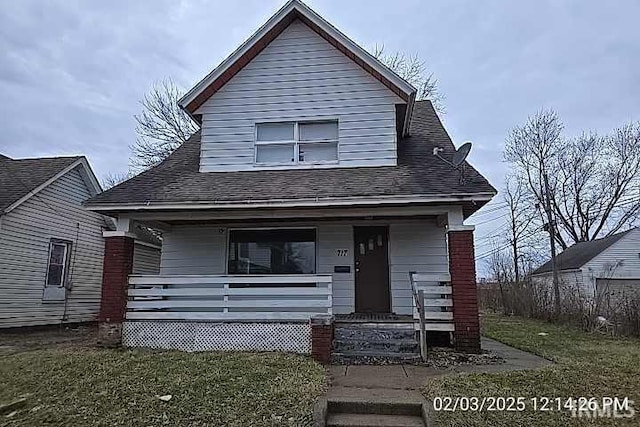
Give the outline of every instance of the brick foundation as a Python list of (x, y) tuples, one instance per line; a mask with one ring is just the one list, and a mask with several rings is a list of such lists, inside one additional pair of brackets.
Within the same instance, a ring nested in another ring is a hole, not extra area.
[(454, 318), (455, 329), (454, 338), (456, 349), (466, 352), (477, 353), (481, 351), (480, 342), (480, 331), (476, 279), (473, 231), (465, 230), (463, 231), (448, 231), (449, 265), (451, 278)]
[(328, 363), (330, 360), (332, 347), (334, 326), (333, 325), (333, 316), (314, 316), (311, 320), (311, 351), (313, 359), (321, 363)]
[(121, 344), (122, 334), (122, 322), (125, 317), (127, 297), (128, 277), (132, 272), (134, 244), (134, 239), (126, 236), (105, 237), (105, 248), (100, 311), (99, 315), (98, 344), (106, 346), (117, 346)]

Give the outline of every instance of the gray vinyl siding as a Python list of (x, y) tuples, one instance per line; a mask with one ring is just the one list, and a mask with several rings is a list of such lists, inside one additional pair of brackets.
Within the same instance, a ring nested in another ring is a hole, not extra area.
[(596, 278), (609, 279), (640, 279), (640, 229), (636, 229), (623, 237), (601, 253), (585, 264), (582, 268), (584, 276), (584, 289), (590, 292), (595, 292), (596, 282)]
[[(350, 224), (319, 224), (317, 236), (318, 260), (318, 274), (333, 274), (333, 280), (332, 288), (333, 294), (332, 301), (335, 314), (344, 314), (354, 312), (354, 297), (355, 293), (354, 282), (354, 261), (353, 228)], [(334, 266), (350, 266), (350, 273), (334, 273)], [(338, 256), (338, 249), (347, 249), (347, 256)]]
[(446, 236), (444, 228), (436, 226), (435, 220), (424, 220), (419, 222), (391, 224), (389, 231), (389, 249), (392, 301), (393, 310), (398, 314), (412, 314), (413, 306), (411, 286), (409, 278), (409, 272), (428, 273), (448, 273), (449, 269)]
[(395, 104), (404, 101), (300, 21), (295, 21), (217, 92), (202, 105), (196, 113), (203, 115), (200, 171), (254, 170), (266, 167), (254, 165), (254, 127), (256, 122), (330, 118), (339, 120), (339, 167), (397, 165), (396, 143)]
[[(0, 327), (27, 326), (96, 320), (100, 303), (104, 246), (102, 230), (106, 224), (102, 215), (82, 209), (82, 202), (91, 196), (90, 192), (77, 167), (58, 179), (15, 209), (3, 216), (0, 231)], [(64, 302), (42, 302), (47, 267), (50, 238), (64, 239), (73, 242), (69, 271), (72, 288), (67, 294), (66, 307)]]
[[(574, 289), (581, 289), (585, 296), (591, 298), (595, 296), (597, 279), (640, 279), (640, 230), (636, 229), (625, 236), (582, 266), (579, 270), (567, 271), (559, 271), (560, 282)], [(532, 276), (535, 283), (552, 283), (552, 272)]]
[(163, 234), (163, 245), (160, 270), (162, 275), (199, 274), (225, 274), (226, 268), (226, 249), (227, 233), (225, 228), (206, 226), (173, 226), (171, 230)]
[[(560, 271), (558, 277), (561, 288), (571, 292), (575, 292), (575, 290), (584, 289), (583, 282), (583, 272), (580, 270), (566, 270), (564, 271)], [(532, 276), (533, 284), (539, 284), (547, 286), (551, 286), (553, 282), (553, 276), (552, 272), (548, 272)]]
[(640, 278), (636, 279), (612, 278), (596, 278), (595, 283), (597, 295), (608, 296), (605, 300), (611, 308), (620, 310), (630, 300), (640, 298)]
[(134, 248), (134, 255), (132, 273), (137, 274), (150, 275), (159, 274), (160, 270), (160, 263), (161, 253), (160, 249), (152, 247), (136, 242)]
[[(392, 305), (393, 311), (399, 314), (412, 314), (411, 289), (409, 279), (409, 271), (427, 273), (448, 273), (448, 262), (445, 229), (437, 227), (434, 220), (413, 221), (395, 222), (389, 225), (389, 259)], [(164, 234), (161, 267), (161, 274), (225, 274), (227, 236), (228, 230), (225, 226), (195, 225), (191, 226), (173, 226), (170, 232)], [(355, 301), (353, 229), (354, 224), (346, 222), (327, 222), (298, 224), (301, 227), (315, 227), (317, 231), (317, 274), (333, 274), (333, 308), (335, 314), (350, 313), (355, 310)], [(350, 266), (350, 273), (334, 273), (334, 266)], [(380, 222), (367, 222), (354, 225), (388, 225)], [(253, 228), (255, 224), (234, 225), (235, 228)], [(338, 256), (338, 249), (347, 249), (347, 256)], [(259, 227), (267, 226), (262, 223)]]

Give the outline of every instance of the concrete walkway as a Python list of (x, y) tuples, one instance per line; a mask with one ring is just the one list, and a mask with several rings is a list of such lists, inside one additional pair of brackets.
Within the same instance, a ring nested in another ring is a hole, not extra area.
[(329, 367), (332, 384), (327, 394), (327, 398), (385, 398), (409, 401), (422, 399), (418, 390), (430, 379), (458, 373), (491, 373), (540, 368), (551, 364), (552, 362), (527, 352), (517, 349), (487, 338), (482, 338), (482, 348), (497, 354), (504, 359), (505, 363), (494, 365), (460, 365), (445, 369), (410, 365), (391, 365), (383, 366), (361, 365), (334, 365)]

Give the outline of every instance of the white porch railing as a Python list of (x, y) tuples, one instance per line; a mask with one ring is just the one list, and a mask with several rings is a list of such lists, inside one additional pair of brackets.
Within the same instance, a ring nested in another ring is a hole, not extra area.
[(315, 314), (332, 314), (332, 275), (244, 275), (240, 276), (216, 275), (183, 275), (149, 276), (131, 275), (129, 279), (128, 299), (126, 318), (130, 320), (158, 320), (225, 321), (307, 321)]
[(443, 331), (454, 332), (453, 311), (452, 288), (450, 284), (450, 276), (448, 273), (440, 274), (435, 274), (417, 273), (413, 272), (409, 274), (414, 297), (413, 301), (414, 307), (414, 319), (420, 321), (420, 313), (418, 309), (418, 304), (420, 301), (420, 294), (423, 300), (425, 331)]

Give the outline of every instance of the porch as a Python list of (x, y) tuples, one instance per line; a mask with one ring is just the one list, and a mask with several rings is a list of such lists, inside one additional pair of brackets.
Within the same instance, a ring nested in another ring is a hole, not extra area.
[[(311, 328), (308, 324), (313, 316), (333, 314), (333, 279), (330, 275), (129, 275), (123, 343), (128, 346), (175, 348), (194, 350), (254, 349), (310, 352)], [(422, 299), (426, 309), (426, 331), (454, 331), (451, 292), (451, 287), (444, 282), (431, 283), (430, 281), (445, 280), (447, 276), (414, 275), (409, 279), (422, 277), (423, 283), (433, 285), (421, 288), (431, 293)], [(413, 314), (401, 315), (393, 313), (361, 313), (339, 314), (335, 316), (335, 323), (413, 324), (416, 331), (420, 330), (418, 301), (414, 299)], [(233, 338), (234, 344), (230, 345), (225, 329), (242, 335), (245, 339)], [(295, 339), (282, 340), (283, 331), (294, 335)], [(228, 325), (211, 327), (215, 323)], [(214, 336), (222, 332), (222, 338)]]
[[(472, 234), (468, 228), (453, 227), (451, 219), (462, 218), (461, 209), (451, 215), (414, 215), (407, 209), (402, 216), (337, 217), (334, 209), (331, 217), (318, 218), (318, 211), (312, 218), (224, 220), (164, 219), (139, 218), (136, 222), (164, 226), (160, 275), (126, 275), (126, 292), (122, 300), (122, 341), (124, 345), (203, 350), (278, 350), (310, 353), (315, 344), (313, 318), (335, 316), (336, 322), (347, 321), (367, 323), (408, 323), (415, 332), (457, 335), (460, 317), (463, 327), (455, 343), (473, 342), (477, 333), (477, 317)], [(454, 283), (458, 266), (464, 280), (457, 288)], [(128, 218), (123, 227), (128, 229), (135, 220)], [(462, 299), (456, 310), (456, 288)], [(325, 332), (324, 341), (331, 341), (332, 332)], [(368, 212), (382, 212), (382, 207)]]

